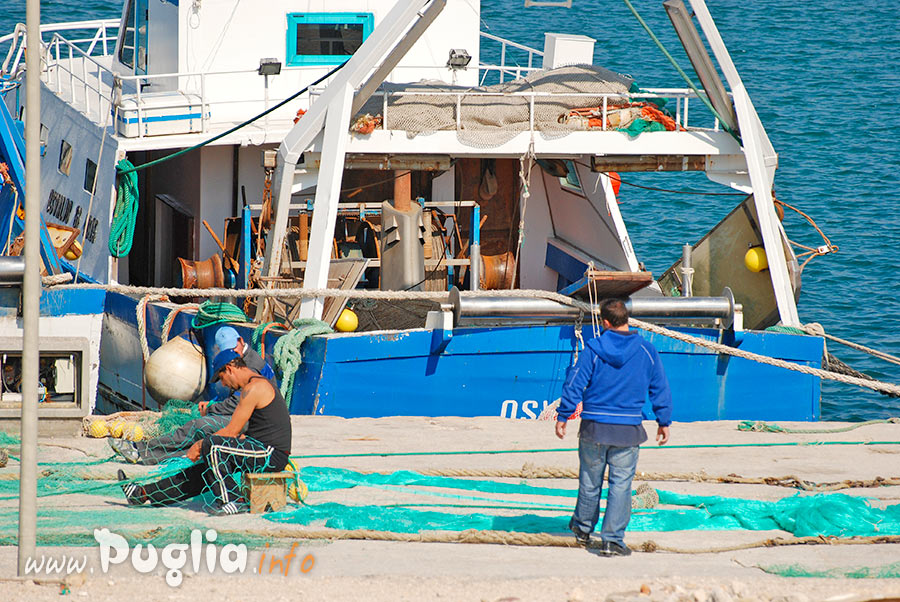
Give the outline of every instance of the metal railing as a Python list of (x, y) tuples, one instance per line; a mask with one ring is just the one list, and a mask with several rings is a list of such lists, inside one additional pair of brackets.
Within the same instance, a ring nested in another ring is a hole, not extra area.
[[(481, 38), (501, 44), (500, 57), (500, 64), (495, 66), (484, 64), (478, 64), (479, 71), (485, 71), (479, 81), (482, 86), (485, 82), (487, 77), (492, 71), (499, 71), (499, 82), (503, 83), (504, 79), (504, 75), (509, 75), (515, 78), (520, 78), (524, 74), (543, 68), (534, 66), (534, 57), (541, 57), (543, 60), (544, 53), (536, 49), (510, 41), (495, 35), (484, 32), (480, 32)], [(507, 52), (508, 48), (513, 48), (527, 53), (527, 65), (523, 66), (518, 64), (510, 65), (507, 64)]]
[[(137, 137), (143, 138), (147, 111), (145, 87), (167, 80), (178, 82), (171, 94), (171, 103), (165, 96), (155, 95), (152, 111), (185, 109), (199, 105), (201, 110), (200, 132), (208, 134), (213, 107), (248, 106), (246, 111), (236, 109), (231, 112), (244, 118), (262, 106), (268, 107), (283, 99), (276, 97), (270, 98), (265, 83), (259, 77), (259, 94), (254, 90), (243, 98), (236, 98), (232, 95), (211, 99), (209, 93), (211, 79), (257, 74), (257, 69), (184, 72), (144, 75), (120, 75), (99, 61), (99, 57), (110, 57), (114, 49), (119, 20), (95, 20), (43, 25), (41, 33), (53, 33), (51, 40), (42, 44), (45, 61), (45, 82), (58, 95), (75, 105), (82, 104), (81, 109), (98, 123), (104, 123), (113, 108), (136, 119), (138, 126)], [(524, 97), (529, 104), (529, 132), (535, 129), (535, 99), (552, 96), (603, 98), (599, 116), (602, 120), (601, 130), (607, 130), (610, 106), (639, 99), (664, 98), (675, 101), (677, 124), (687, 130), (691, 98), (698, 97), (689, 89), (652, 89), (635, 94), (566, 93), (561, 95), (537, 92), (510, 93), (458, 92), (399, 92), (381, 91), (383, 127), (389, 129), (389, 98), (401, 96), (455, 97), (457, 131), (462, 128), (462, 109), (466, 98), (485, 96)], [(478, 64), (479, 80), (482, 84), (490, 73), (497, 73), (501, 83), (507, 76), (517, 78), (541, 68), (536, 65), (537, 57), (543, 58), (542, 51), (481, 31), (482, 39), (500, 44), (500, 65)], [(2, 67), (2, 73), (13, 74), (21, 67), (26, 45), (24, 25), (19, 24), (12, 33), (0, 38), (0, 45), (11, 43)], [(320, 72), (327, 67), (317, 66), (285, 67), (281, 73)], [(525, 64), (509, 64), (510, 50), (528, 55)], [(408, 64), (395, 70), (442, 69), (443, 65), (412, 66)], [(303, 106), (316, 96), (318, 88), (298, 99), (298, 106)], [(88, 30), (89, 34), (68, 40), (61, 32), (82, 32)], [(720, 125), (716, 119), (711, 129), (718, 130)]]
[[(109, 55), (111, 41), (113, 49), (117, 38), (117, 33), (119, 26), (119, 19), (108, 19), (106, 20), (94, 20), (53, 24), (43, 24), (40, 30), (42, 34), (69, 31), (75, 32), (93, 30), (93, 34), (86, 37), (75, 38), (67, 41), (76, 45), (86, 45), (85, 53), (92, 55), (99, 50), (99, 55)], [(14, 74), (22, 64), (27, 43), (25, 24), (18, 23), (15, 27), (13, 32), (0, 37), (0, 49), (9, 42), (10, 46), (5, 59), (0, 67), (0, 74)]]
[[(389, 98), (406, 96), (444, 98), (450, 97), (455, 99), (455, 120), (457, 133), (463, 129), (462, 114), (465, 99), (490, 97), (507, 98), (525, 98), (529, 105), (529, 128), (523, 131), (535, 132), (535, 100), (542, 98), (570, 98), (601, 99), (601, 104), (597, 107), (598, 111), (597, 117), (602, 119), (600, 130), (607, 131), (611, 111), (626, 105), (651, 99), (675, 100), (676, 106), (674, 121), (677, 127), (699, 129), (699, 126), (689, 126), (689, 99), (699, 99), (696, 93), (687, 88), (659, 88), (644, 90), (638, 93), (613, 94), (585, 93), (516, 92), (512, 93), (496, 92), (454, 91), (418, 91), (402, 92), (381, 90), (375, 93), (382, 97), (382, 127), (389, 130)], [(710, 129), (719, 131), (719, 122), (716, 118)], [(580, 108), (576, 101), (571, 109)], [(478, 105), (482, 110), (485, 105)]]

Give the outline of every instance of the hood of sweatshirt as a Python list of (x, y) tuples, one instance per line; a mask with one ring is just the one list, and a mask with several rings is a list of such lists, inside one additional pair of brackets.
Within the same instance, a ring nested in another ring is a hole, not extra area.
[(596, 354), (608, 364), (614, 367), (619, 368), (635, 354), (641, 347), (642, 338), (635, 332), (623, 333), (612, 330), (604, 330), (599, 337), (590, 340), (588, 344)]

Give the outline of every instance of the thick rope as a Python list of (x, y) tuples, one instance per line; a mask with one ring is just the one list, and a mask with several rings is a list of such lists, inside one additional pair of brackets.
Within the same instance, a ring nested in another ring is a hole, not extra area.
[[(298, 298), (341, 297), (352, 299), (385, 299), (389, 300), (412, 299), (425, 299), (444, 300), (448, 297), (445, 292), (415, 291), (385, 291), (358, 289), (354, 290), (328, 289), (245, 289), (241, 290), (223, 289), (193, 289), (146, 287), (100, 284), (75, 284), (53, 287), (64, 290), (75, 288), (104, 290), (125, 294), (164, 294), (175, 296)], [(848, 384), (855, 385), (877, 391), (900, 396), (900, 386), (840, 374), (748, 352), (693, 336), (681, 333), (630, 317), (629, 324), (638, 328), (720, 353)], [(539, 290), (496, 290), (492, 291), (461, 291), (461, 296), (535, 298), (549, 299), (591, 313), (596, 311), (587, 304), (557, 293)]]
[(146, 364), (150, 356), (149, 344), (146, 333), (146, 305), (152, 301), (166, 301), (169, 299), (164, 295), (160, 295), (148, 294), (140, 299), (136, 307), (136, 318), (143, 359)]
[(273, 352), (275, 363), (282, 375), (280, 390), (290, 408), (293, 389), (294, 377), (302, 362), (301, 346), (308, 337), (320, 334), (328, 334), (333, 332), (330, 326), (321, 320), (311, 319), (299, 319), (294, 321), (292, 330), (279, 338), (274, 347)]
[(191, 310), (195, 310), (199, 309), (200, 305), (192, 303), (180, 305), (169, 313), (164, 322), (162, 328), (161, 339), (161, 343), (164, 344), (169, 340), (170, 333), (174, 320), (181, 311)]
[(826, 333), (823, 326), (817, 322), (812, 322), (803, 326), (803, 331), (808, 334), (815, 336), (820, 336), (838, 343), (869, 354), (891, 363), (900, 365), (900, 357), (894, 356), (890, 354)]
[(866, 426), (877, 424), (900, 424), (900, 418), (894, 417), (884, 419), (871, 420), (847, 426), (827, 429), (793, 429), (781, 426), (774, 423), (767, 423), (763, 421), (742, 421), (737, 428), (742, 431), (759, 432), (767, 432), (793, 434), (809, 434), (840, 433), (849, 431)]
[(73, 280), (73, 274), (66, 272), (54, 275), (42, 276), (41, 281), (43, 286), (48, 287), (52, 287), (58, 285), (67, 283)]
[[(635, 481), (658, 482), (668, 481), (683, 482), (698, 482), (732, 484), (756, 484), (796, 489), (813, 492), (822, 492), (861, 488), (875, 488), (900, 485), (900, 477), (853, 480), (849, 479), (835, 482), (813, 482), (791, 475), (779, 477), (743, 477), (735, 474), (723, 475), (708, 475), (703, 471), (684, 473), (652, 472), (636, 472)], [(464, 478), (465, 477), (535, 479), (578, 479), (578, 469), (559, 467), (539, 467), (527, 462), (521, 469), (437, 469), (415, 470), (419, 474), (426, 476)]]
[(139, 197), (137, 182), (137, 176), (134, 172), (134, 167), (127, 159), (123, 159), (116, 165), (119, 172), (118, 193), (110, 227), (108, 248), (112, 256), (117, 258), (129, 255), (132, 246), (134, 231), (138, 213)]
[[(478, 530), (471, 529), (459, 532), (442, 532), (426, 531), (419, 533), (398, 533), (383, 531), (365, 530), (287, 528), (273, 529), (217, 530), (220, 535), (224, 533), (237, 536), (248, 535), (266, 538), (291, 539), (360, 540), (438, 543), (491, 544), (548, 547), (581, 547), (572, 536), (554, 535), (542, 533), (530, 533)], [(847, 545), (900, 543), (900, 536), (877, 536), (844, 538), (820, 536), (816, 537), (777, 537), (741, 544), (691, 549), (661, 545), (652, 540), (630, 545), (633, 549), (643, 552), (666, 552), (680, 554), (693, 554), (716, 553), (763, 547), (777, 547), (795, 545)], [(600, 547), (600, 541), (594, 541), (587, 547)]]
[(198, 307), (197, 313), (191, 322), (191, 326), (196, 329), (202, 329), (211, 326), (226, 323), (246, 323), (251, 321), (240, 308), (230, 302), (218, 303), (207, 300)]
[(894, 395), (900, 395), (900, 386), (878, 381), (871, 381), (857, 377), (847, 376), (824, 370), (744, 351), (658, 326), (653, 324), (630, 318), (628, 323), (639, 328), (714, 351), (718, 353), (755, 361), (761, 363), (778, 367), (848, 384), (852, 384), (869, 389)]

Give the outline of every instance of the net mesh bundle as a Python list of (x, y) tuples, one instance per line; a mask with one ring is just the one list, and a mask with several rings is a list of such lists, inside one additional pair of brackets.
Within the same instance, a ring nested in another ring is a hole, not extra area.
[[(458, 140), (467, 145), (484, 148), (502, 145), (530, 128), (530, 96), (515, 94), (538, 93), (534, 100), (534, 128), (546, 137), (559, 137), (583, 128), (580, 124), (567, 122), (566, 117), (572, 109), (603, 106), (603, 95), (617, 95), (608, 99), (610, 104), (616, 101), (622, 102), (634, 83), (632, 78), (597, 66), (580, 65), (537, 71), (523, 78), (488, 86), (468, 88), (431, 81), (409, 84), (383, 84), (389, 95), (385, 129), (404, 130), (412, 136), (446, 130), (457, 130), (457, 101), (461, 94)], [(384, 101), (381, 94), (374, 94), (361, 110), (360, 114), (382, 115)]]

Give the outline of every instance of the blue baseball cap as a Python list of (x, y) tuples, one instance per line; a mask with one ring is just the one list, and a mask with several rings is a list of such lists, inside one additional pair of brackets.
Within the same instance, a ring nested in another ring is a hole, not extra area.
[(219, 381), (221, 371), (222, 371), (225, 366), (235, 359), (239, 358), (242, 356), (232, 349), (224, 349), (217, 354), (214, 359), (212, 365), (212, 372), (210, 382), (214, 383)]
[(225, 326), (218, 329), (215, 335), (215, 349), (217, 354), (227, 349), (233, 350), (236, 346), (239, 339), (241, 338), (238, 332), (233, 327)]

